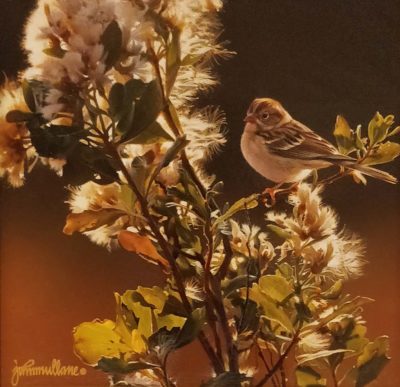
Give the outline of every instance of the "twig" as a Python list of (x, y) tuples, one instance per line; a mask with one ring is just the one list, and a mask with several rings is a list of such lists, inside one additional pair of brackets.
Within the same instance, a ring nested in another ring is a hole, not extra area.
[[(157, 224), (150, 213), (147, 200), (141, 193), (122, 160), (120, 155), (114, 144), (110, 142), (107, 133), (102, 133), (100, 132), (105, 148), (109, 155), (114, 158), (118, 166), (138, 200), (143, 214), (146, 219), (151, 230), (156, 238), (165, 257), (168, 261), (171, 267), (171, 270), (177, 286), (178, 291), (185, 309), (189, 315), (192, 311), (192, 307), (186, 295), (183, 280), (167, 241), (164, 238), (159, 229)], [(223, 372), (223, 367), (204, 333), (205, 332), (200, 331), (198, 337), (201, 344), (211, 361), (216, 372)], [(104, 131), (105, 131), (105, 123), (100, 115), (100, 122)], [(98, 104), (96, 99), (96, 104)]]
[(280, 366), (280, 373), (281, 377), (282, 387), (286, 387), (286, 377), (285, 370), (283, 366), (283, 361), (282, 364)]
[[(222, 300), (222, 295), (220, 287), (219, 278), (216, 278), (210, 273), (213, 248), (213, 243), (212, 234), (206, 235), (208, 242), (209, 257), (206, 261), (205, 268), (205, 289), (214, 305), (217, 314), (220, 320), (227, 347), (229, 359), (229, 367), (231, 371), (236, 372), (238, 371), (238, 356), (237, 351), (234, 345), (233, 340), (230, 334), (228, 321)], [(170, 110), (170, 103), (166, 95), (158, 59), (150, 42), (147, 47), (151, 56), (153, 66), (161, 88), (164, 105), (163, 113), (168, 124), (175, 136), (181, 136), (181, 130), (177, 126)], [(194, 170), (187, 157), (185, 150), (181, 151), (181, 159), (183, 168), (185, 169), (205, 200), (207, 191)], [(210, 287), (211, 280), (217, 293), (214, 294)], [(207, 225), (206, 229), (210, 229)]]
[(333, 385), (333, 387), (337, 387), (339, 386), (336, 374), (336, 367), (332, 367), (331, 369), (331, 373)]
[[(267, 372), (269, 373), (271, 370), (271, 369), (266, 359), (265, 358), (263, 353), (261, 349), (257, 343), (258, 354), (262, 361), (265, 367)], [(278, 385), (273, 377), (271, 381), (274, 387), (278, 387)]]
[(293, 348), (294, 346), (298, 341), (299, 334), (300, 332), (300, 328), (299, 328), (294, 335), (292, 340), (284, 352), (279, 358), (272, 368), (270, 370), (255, 386), (255, 387), (259, 387), (263, 386), (266, 382), (268, 382), (275, 373), (281, 366)]

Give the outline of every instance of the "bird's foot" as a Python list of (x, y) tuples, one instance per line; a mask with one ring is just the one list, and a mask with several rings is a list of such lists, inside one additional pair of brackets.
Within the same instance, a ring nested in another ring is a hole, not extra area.
[[(282, 185), (282, 183), (275, 186), (266, 188), (262, 193), (261, 197), (264, 205), (269, 208), (274, 206), (276, 203), (276, 198), (278, 194), (288, 194), (296, 192), (298, 188), (299, 184), (298, 182), (295, 183), (286, 188), (280, 188)], [(270, 203), (268, 202), (268, 198), (270, 199)]]
[[(276, 203), (276, 194), (283, 190), (279, 189), (280, 185), (276, 185), (278, 186), (270, 187), (266, 188), (262, 193), (263, 204), (267, 207), (273, 207)], [(268, 196), (270, 199), (270, 203), (268, 203)]]

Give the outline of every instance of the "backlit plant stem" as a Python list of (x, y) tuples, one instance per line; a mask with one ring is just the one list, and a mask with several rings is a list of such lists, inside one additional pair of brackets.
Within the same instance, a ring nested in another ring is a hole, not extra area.
[[(117, 162), (118, 166), (138, 200), (143, 214), (147, 221), (151, 230), (156, 238), (165, 257), (168, 261), (180, 295), (184, 308), (189, 314), (193, 311), (185, 292), (185, 288), (181, 274), (176, 264), (174, 256), (171, 252), (167, 241), (166, 241), (161, 233), (157, 224), (150, 213), (148, 203), (146, 199), (141, 193), (123, 162), (115, 144), (109, 141), (108, 135), (106, 131), (106, 127), (102, 115), (100, 115), (100, 123), (102, 126), (103, 131), (101, 134), (102, 141), (108, 154)], [(212, 347), (204, 333), (205, 332), (200, 331), (198, 337), (201, 344), (211, 361), (216, 372), (222, 372), (223, 369), (221, 364)], [(97, 99), (95, 98), (96, 107), (99, 107)]]
[[(206, 261), (204, 278), (205, 284), (204, 284), (206, 293), (213, 305), (219, 318), (227, 349), (229, 362), (229, 369), (234, 372), (238, 372), (238, 355), (230, 332), (229, 325), (222, 299), (222, 295), (219, 280), (212, 275), (210, 270), (213, 248), (213, 237), (211, 232), (210, 225), (206, 229), (206, 236), (208, 243), (208, 248), (209, 256)], [(151, 44), (147, 45), (152, 61), (162, 94), (164, 108), (163, 113), (170, 128), (175, 136), (181, 136), (181, 131), (177, 126), (170, 110), (170, 102), (165, 94), (165, 90), (157, 56)], [(205, 200), (207, 191), (201, 182), (190, 163), (184, 150), (180, 153), (183, 167), (187, 172)], [(219, 352), (218, 341), (216, 338), (217, 352)], [(209, 287), (212, 282), (214, 291)]]

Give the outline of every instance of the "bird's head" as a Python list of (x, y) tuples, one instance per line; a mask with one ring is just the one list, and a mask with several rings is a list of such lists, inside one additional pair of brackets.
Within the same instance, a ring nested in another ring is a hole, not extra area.
[(254, 131), (262, 129), (265, 130), (271, 129), (286, 123), (293, 119), (288, 112), (284, 109), (280, 102), (270, 98), (256, 98), (250, 105), (248, 109), (247, 114), (244, 120), (246, 123), (245, 131)]

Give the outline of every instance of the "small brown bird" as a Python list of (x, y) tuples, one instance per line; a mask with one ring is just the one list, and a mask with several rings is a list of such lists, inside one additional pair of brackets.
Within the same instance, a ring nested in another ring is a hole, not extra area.
[(356, 170), (368, 176), (393, 184), (397, 183), (397, 179), (393, 176), (386, 172), (360, 164), (356, 159), (339, 153), (335, 147), (306, 126), (292, 118), (279, 102), (270, 98), (262, 98), (253, 100), (244, 119), (246, 123), (241, 139), (241, 149), (245, 159), (253, 169), (266, 178), (280, 185), (287, 183), (293, 183), (300, 182), (310, 174), (312, 170), (324, 168), (334, 165), (352, 170)]

